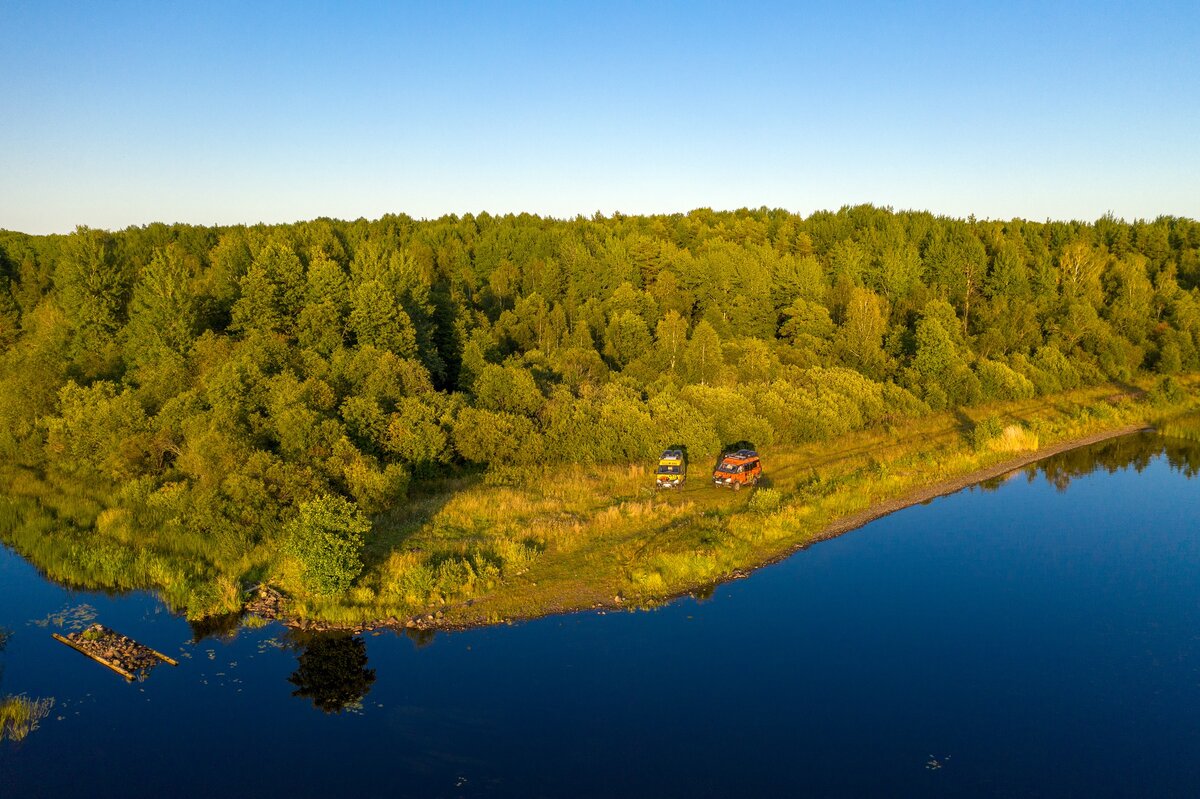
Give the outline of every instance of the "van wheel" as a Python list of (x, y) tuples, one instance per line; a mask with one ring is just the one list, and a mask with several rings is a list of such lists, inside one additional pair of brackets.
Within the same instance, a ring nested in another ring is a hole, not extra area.
[(738, 482), (734, 482), (732, 487), (734, 491), (738, 491), (742, 488), (742, 483)]

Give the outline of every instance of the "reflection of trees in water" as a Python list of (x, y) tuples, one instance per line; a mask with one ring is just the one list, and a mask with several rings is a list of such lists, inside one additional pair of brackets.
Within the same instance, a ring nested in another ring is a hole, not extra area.
[(298, 668), (288, 679), (296, 688), (292, 695), (310, 699), (315, 707), (327, 713), (335, 713), (360, 703), (369, 691), (376, 678), (374, 670), (366, 668), (368, 660), (364, 640), (356, 636), (323, 636), (310, 639), (298, 659)]
[(1156, 456), (1165, 454), (1171, 469), (1180, 472), (1190, 479), (1200, 474), (1200, 446), (1185, 440), (1169, 438), (1150, 433), (1144, 433), (1120, 437), (1095, 445), (1061, 453), (1028, 468), (1027, 472), (1031, 481), (1039, 471), (1060, 491), (1065, 491), (1072, 480), (1102, 469), (1111, 474), (1126, 468), (1132, 468), (1140, 474)]
[(979, 482), (976, 486), (983, 491), (987, 492), (991, 492), (999, 490), (1009, 478), (1009, 474), (1004, 474)]
[(191, 630), (193, 638), (193, 643), (198, 643), (207, 638), (212, 637), (224, 642), (230, 642), (235, 639), (240, 628), (243, 616), (241, 612), (209, 616), (198, 619), (188, 619), (188, 624)]
[(419, 649), (423, 648), (431, 644), (434, 640), (436, 636), (436, 631), (431, 629), (409, 628), (405, 628), (404, 633), (415, 645)]

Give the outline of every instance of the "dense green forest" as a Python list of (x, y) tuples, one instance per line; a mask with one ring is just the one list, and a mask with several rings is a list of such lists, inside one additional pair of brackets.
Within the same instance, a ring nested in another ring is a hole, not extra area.
[[(13, 485), (30, 494), (88, 490), (91, 502), (58, 504), (55, 524), (102, 531), (112, 540), (136, 545), (139, 530), (185, 531), (195, 561), (226, 573), (264, 561), (263, 551), (295, 554), (313, 591), (344, 591), (372, 516), (404, 503), (417, 482), (474, 469), (501, 483), (557, 463), (620, 463), (649, 458), (668, 444), (685, 445), (694, 459), (737, 440), (763, 447), (816, 440), (937, 410), (1052, 393), (1098, 382), (1200, 370), (1200, 223), (1178, 217), (1128, 223), (1105, 216), (1093, 223), (962, 220), (862, 206), (803, 217), (770, 209), (554, 220), (525, 215), (307, 222), (280, 226), (214, 227), (151, 225), (117, 232), (83, 229), (59, 237), (0, 232), (0, 443)], [(208, 568), (180, 563), (139, 555), (141, 572)], [(211, 590), (197, 577), (188, 591)]]

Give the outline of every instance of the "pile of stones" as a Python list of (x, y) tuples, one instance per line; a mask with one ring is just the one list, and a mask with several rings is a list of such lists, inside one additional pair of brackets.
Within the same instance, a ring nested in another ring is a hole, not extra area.
[(251, 597), (244, 607), (246, 611), (266, 619), (272, 620), (281, 618), (284, 614), (286, 599), (280, 592), (266, 585), (260, 585), (250, 591)]
[(98, 623), (95, 623), (81, 631), (71, 633), (65, 637), (80, 650), (94, 658), (114, 664), (141, 679), (145, 677), (153, 667), (162, 661), (151, 649)]

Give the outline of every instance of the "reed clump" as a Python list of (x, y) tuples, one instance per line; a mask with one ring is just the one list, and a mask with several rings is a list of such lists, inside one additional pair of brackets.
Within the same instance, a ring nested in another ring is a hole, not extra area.
[(49, 714), (54, 705), (54, 698), (32, 699), (22, 695), (4, 697), (0, 702), (0, 741), (8, 740), (16, 742), (24, 740), (29, 734), (38, 729), (39, 725)]
[(1173, 418), (1159, 423), (1157, 429), (1163, 435), (1196, 442), (1200, 442), (1200, 414), (1191, 414)]

